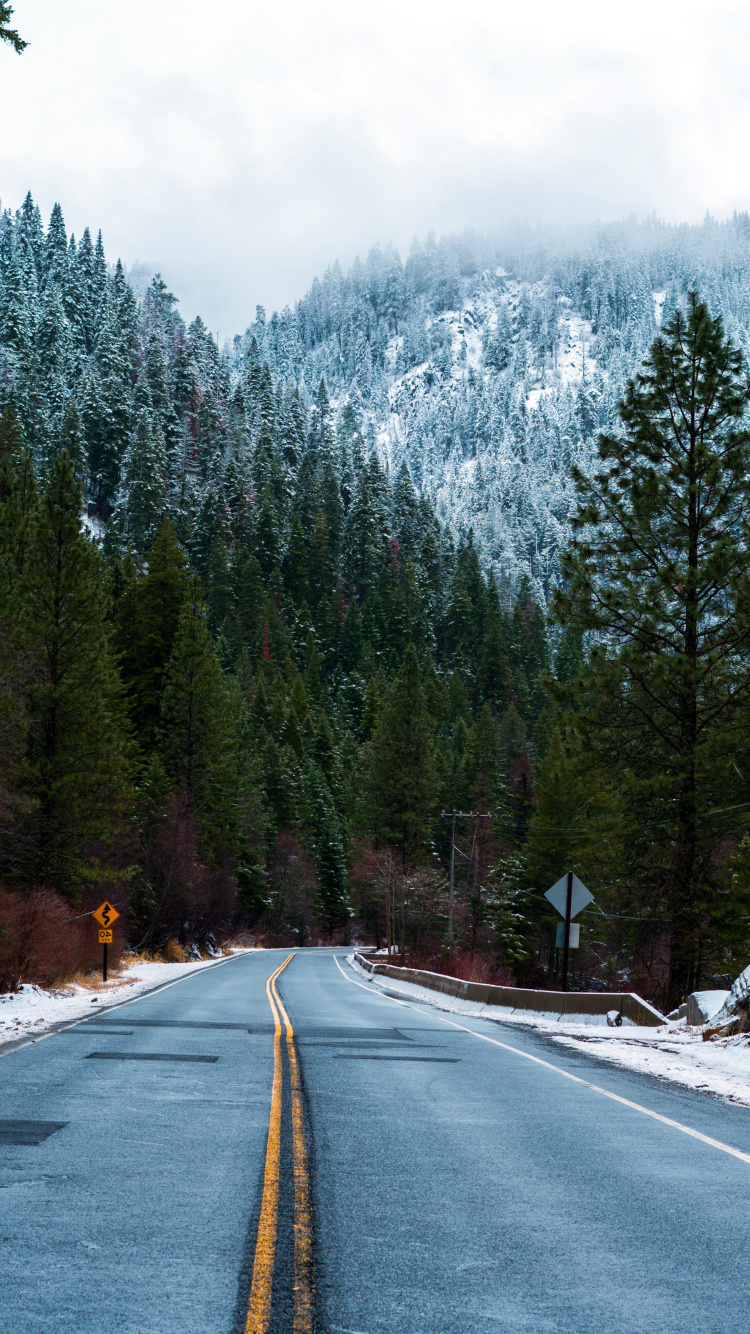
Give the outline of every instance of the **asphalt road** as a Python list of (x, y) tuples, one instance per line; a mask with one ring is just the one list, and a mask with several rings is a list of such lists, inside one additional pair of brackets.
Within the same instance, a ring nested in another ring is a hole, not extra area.
[[(649, 1111), (750, 1156), (750, 1113), (743, 1109), (569, 1052), (529, 1031), (454, 1016), (451, 1024), (427, 1006), (401, 1004), (374, 990), (327, 950), (295, 954), (267, 994), (266, 981), (286, 959), (287, 951), (243, 955), (2, 1057), (0, 1068), (0, 1334), (234, 1334), (263, 1328), (273, 1334), (485, 1334), (514, 1330), (530, 1334), (734, 1334), (747, 1324), (750, 1240), (750, 1163), (645, 1113)], [(314, 1318), (301, 1307), (298, 1259), (304, 1248), (301, 1204), (308, 1181), (314, 1245)]]

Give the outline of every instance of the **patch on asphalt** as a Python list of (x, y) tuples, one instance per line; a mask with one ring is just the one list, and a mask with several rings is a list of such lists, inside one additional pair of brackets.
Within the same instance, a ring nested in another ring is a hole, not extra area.
[(69, 1122), (36, 1121), (22, 1120), (0, 1120), (0, 1144), (9, 1145), (36, 1146), (66, 1126)]
[(364, 1053), (350, 1053), (336, 1053), (332, 1059), (401, 1061), (429, 1063), (459, 1063), (461, 1058), (429, 1057), (425, 1056)]
[[(211, 1029), (250, 1031), (247, 1024), (228, 1022), (206, 1021), (168, 1020), (146, 1020), (129, 1018), (125, 1021), (136, 1027), (191, 1029)], [(266, 1025), (263, 1031), (267, 1030), (273, 1033), (273, 1026)]]
[(77, 1035), (89, 1037), (93, 1035), (98, 1035), (133, 1036), (133, 1030), (128, 1030), (112, 1028), (91, 1028), (86, 1024), (72, 1028), (61, 1030), (56, 1036), (73, 1035)]
[[(349, 1047), (380, 1047), (388, 1049), (409, 1047), (411, 1049), (415, 1044), (400, 1039), (351, 1039), (347, 1038), (333, 1039), (322, 1039), (312, 1038), (301, 1040), (297, 1045), (302, 1049), (313, 1048)], [(426, 1044), (416, 1044), (421, 1047)]]
[(376, 1040), (384, 1040), (397, 1042), (412, 1041), (394, 1028), (374, 1028), (301, 1025), (295, 1028), (295, 1035), (298, 1040), (313, 1038), (342, 1039), (342, 1038), (365, 1041)]
[(216, 1063), (219, 1057), (212, 1055), (149, 1053), (126, 1053), (106, 1051), (89, 1053), (85, 1059), (119, 1060), (128, 1061), (184, 1062), (203, 1063)]

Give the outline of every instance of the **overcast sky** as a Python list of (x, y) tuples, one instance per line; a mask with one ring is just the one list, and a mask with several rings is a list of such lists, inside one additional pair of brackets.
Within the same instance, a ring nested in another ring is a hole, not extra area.
[(3, 129), (0, 141), (0, 197), (4, 206), (17, 207), (30, 187), (47, 221), (53, 201), (60, 200), (69, 229), (102, 228), (108, 257), (161, 270), (189, 318), (199, 311), (222, 337), (244, 329), (259, 302), (270, 310), (294, 301), (329, 263), (393, 240), (405, 257), (413, 233), (491, 226), (511, 217), (567, 222), (656, 212), (673, 221), (750, 207), (750, 5), (744, 0), (441, 0), (128, 0), (15, 0), (14, 22), (31, 44), (22, 56), (0, 47)]

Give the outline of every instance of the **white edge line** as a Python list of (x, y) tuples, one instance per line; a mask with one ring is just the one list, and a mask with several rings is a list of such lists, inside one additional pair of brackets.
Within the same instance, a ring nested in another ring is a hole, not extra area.
[[(490, 1036), (476, 1032), (435, 1012), (433, 1017), (480, 1040), (487, 1042), (555, 1072), (572, 1081), (683, 1133), (750, 1165), (750, 1155), (685, 1125), (583, 1079), (543, 1059)], [(366, 985), (348, 976), (334, 956), (338, 968), (346, 980), (368, 991), (370, 995), (376, 994), (410, 1008), (414, 1007), (391, 996), (379, 988), (374, 992)]]
[(0, 1048), (0, 1057), (8, 1057), (23, 1049), (76, 1027), (104, 1013), (111, 1013), (130, 1004), (152, 997), (166, 989), (246, 956), (244, 953), (220, 960), (208, 965), (204, 968), (167, 982), (158, 984), (137, 996), (106, 1006), (95, 1014), (87, 1015), (13, 1046), (4, 1051)]

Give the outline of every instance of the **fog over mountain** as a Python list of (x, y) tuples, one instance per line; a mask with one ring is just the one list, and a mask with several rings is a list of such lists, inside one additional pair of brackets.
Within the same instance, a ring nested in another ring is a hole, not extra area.
[(16, 0), (14, 22), (30, 44), (21, 57), (0, 48), (0, 79), (14, 125), (0, 148), (0, 198), (15, 210), (30, 187), (46, 219), (58, 198), (77, 237), (93, 218), (104, 230), (109, 252), (162, 273), (190, 322), (198, 313), (221, 337), (240, 332), (258, 301), (270, 310), (292, 304), (335, 257), (347, 268), (375, 242), (395, 244), (405, 258), (414, 235), (494, 228), (516, 217), (560, 225), (652, 213), (673, 222), (700, 222), (707, 208), (719, 218), (750, 207), (750, 185), (742, 168), (749, 125), (746, 67), (750, 10), (733, 0), (633, 0), (627, 15), (589, 0), (574, 0), (563, 8), (549, 0), (518, 6), (475, 0), (438, 11), (427, 1), (311, 5), (285, 0), (272, 7), (242, 0), (216, 0), (209, 10), (197, 0), (135, 0), (126, 11), (92, 0), (61, 6), (57, 0)]

